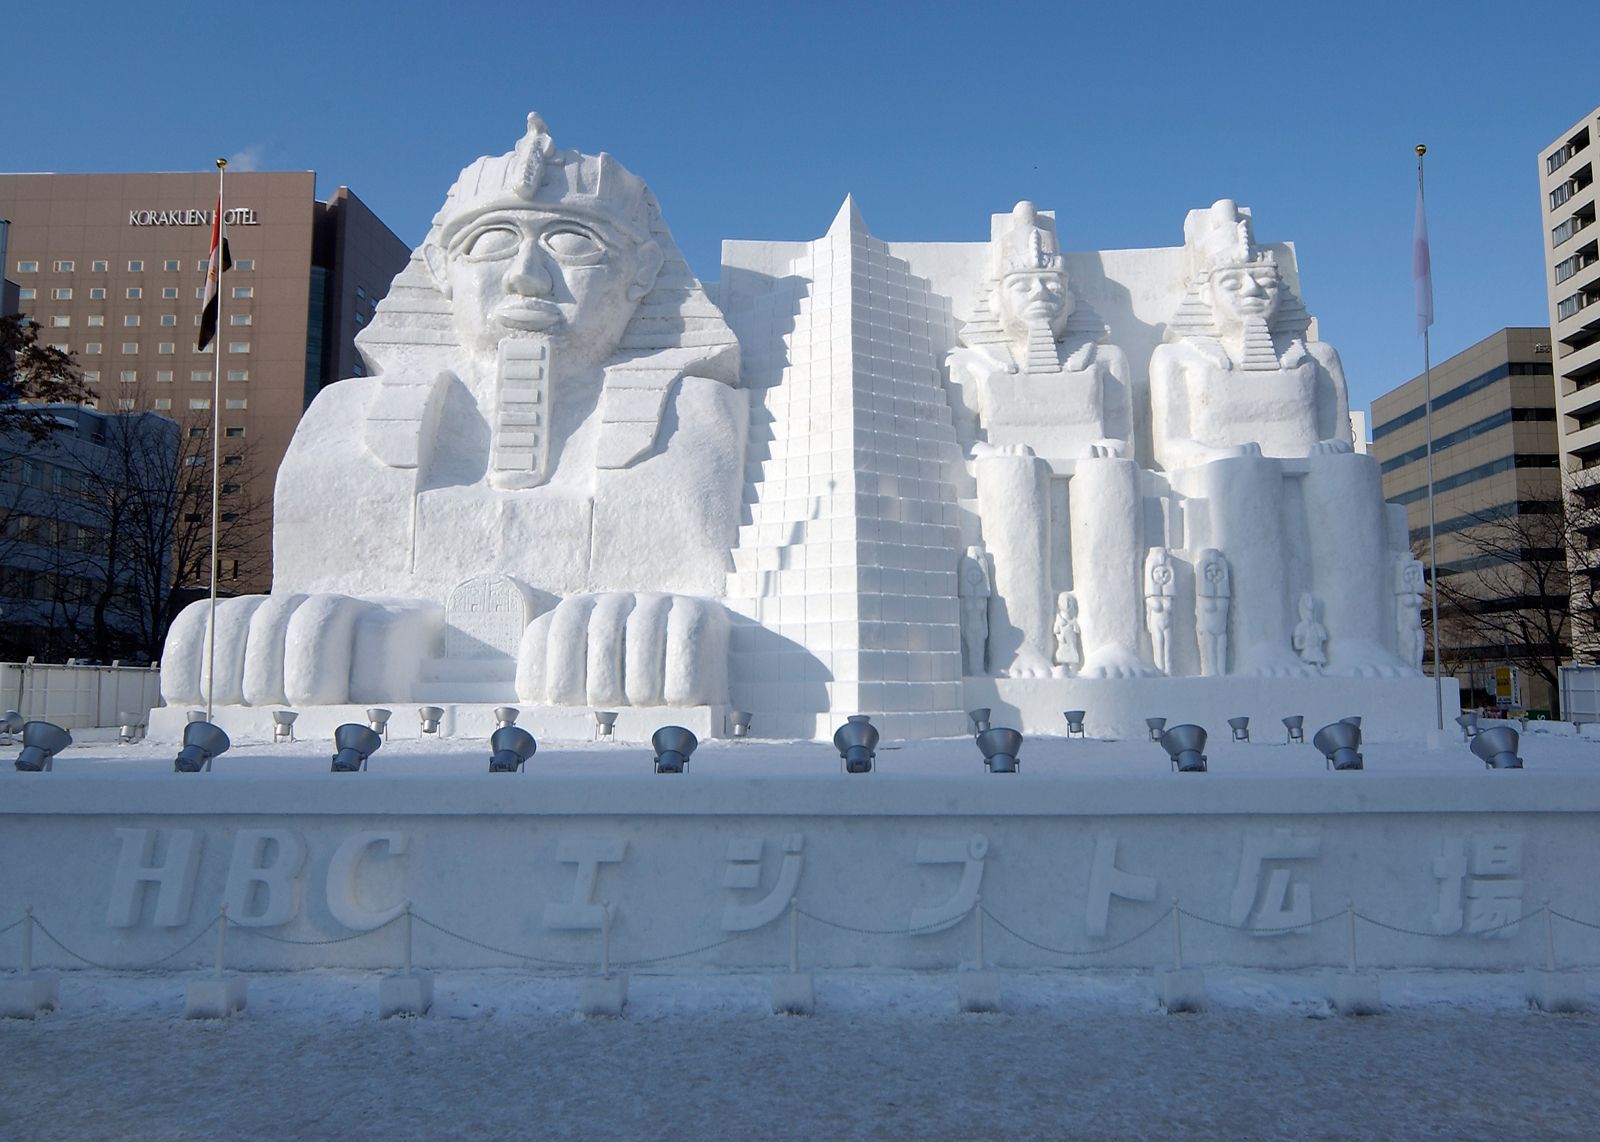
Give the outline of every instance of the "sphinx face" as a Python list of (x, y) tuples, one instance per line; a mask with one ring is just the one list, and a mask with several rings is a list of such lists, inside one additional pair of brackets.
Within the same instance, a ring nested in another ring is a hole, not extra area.
[(483, 214), (455, 233), (444, 252), (443, 283), (451, 299), (455, 328), (470, 351), (492, 351), (505, 338), (543, 336), (560, 346), (562, 359), (594, 364), (612, 355), (643, 294), (649, 290), (661, 258), (653, 242), (643, 247), (593, 218), (556, 209), (498, 210)]
[(1030, 325), (1043, 321), (1058, 337), (1075, 306), (1064, 273), (1052, 270), (1032, 270), (1008, 273), (1001, 281), (998, 291), (998, 311), (1003, 327), (1014, 338), (1025, 338)]
[(1281, 292), (1281, 280), (1276, 266), (1269, 263), (1259, 263), (1246, 266), (1225, 267), (1214, 272), (1207, 287), (1214, 316), (1219, 331), (1225, 336), (1242, 331), (1247, 318), (1258, 317), (1269, 322), (1277, 311)]

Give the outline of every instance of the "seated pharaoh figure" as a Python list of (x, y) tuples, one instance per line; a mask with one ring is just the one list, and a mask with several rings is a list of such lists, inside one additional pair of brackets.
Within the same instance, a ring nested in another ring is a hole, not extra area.
[(993, 219), (986, 280), (973, 316), (961, 329), (960, 346), (949, 354), (950, 379), (966, 412), (965, 443), (999, 448), (1026, 446), (1052, 464), (1088, 455), (1122, 455), (1132, 434), (1127, 358), (1117, 346), (1099, 343), (1106, 333), (1105, 325), (1074, 296), (1058, 245), (1053, 218), (1025, 201)]
[[(609, 156), (559, 150), (538, 115), (529, 115), (526, 134), (509, 154), (480, 158), (461, 172), (417, 251), (357, 341), (374, 375), (329, 385), (306, 411), (280, 468), (275, 492), (273, 594), (224, 601), (217, 610), (215, 702), (315, 704), (420, 699), (495, 700), (559, 704), (694, 705), (725, 700), (727, 619), (718, 601), (736, 532), (748, 414), (736, 340), (683, 261), (648, 187)], [(195, 702), (205, 694), (206, 606), (197, 603), (175, 622), (163, 659), (163, 693), (169, 702)]]
[(1188, 292), (1167, 330), (1171, 341), (1156, 348), (1149, 365), (1153, 446), (1156, 463), (1170, 471), (1241, 453), (1297, 459), (1314, 451), (1349, 451), (1350, 434), (1346, 384), (1338, 355), (1331, 346), (1307, 338), (1309, 318), (1299, 300), (1287, 292), (1273, 253), (1254, 245), (1250, 217), (1230, 200), (1220, 200), (1208, 209), (1191, 211), (1184, 222)]

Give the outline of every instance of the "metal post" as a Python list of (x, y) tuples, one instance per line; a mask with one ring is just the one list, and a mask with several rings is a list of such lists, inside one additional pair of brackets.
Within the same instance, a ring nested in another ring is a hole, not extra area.
[(32, 905), (25, 906), (22, 936), (21, 975), (26, 976), (32, 973), (33, 947), (33, 910)]
[(220, 450), (220, 382), (222, 363), (223, 317), (223, 294), (222, 277), (226, 239), (224, 203), (224, 179), (227, 160), (219, 157), (215, 161), (219, 172), (218, 197), (215, 224), (217, 239), (217, 280), (216, 285), (217, 325), (213, 335), (214, 356), (211, 437), (212, 441), (210, 543), (209, 615), (207, 632), (206, 719), (211, 723), (213, 715), (215, 644), (215, 622), (218, 582), (218, 537)]
[(976, 959), (976, 969), (980, 971), (984, 970), (984, 913), (981, 894), (975, 898), (974, 906), (975, 918), (976, 947), (975, 951)]
[(791, 917), (790, 934), (790, 973), (799, 974), (799, 914), (797, 897), (791, 897), (790, 906)]
[(413, 971), (413, 939), (412, 906), (408, 899), (405, 906), (404, 923), (405, 946), (404, 951), (404, 973), (409, 976)]
[(611, 910), (609, 902), (602, 902), (603, 917), (602, 922), (602, 947), (601, 970), (602, 977), (609, 978), (610, 972), (610, 956), (609, 952), (611, 919)]
[[(1423, 325), (1425, 367), (1424, 381), (1425, 443), (1428, 516), (1430, 594), (1432, 619), (1431, 630), (1433, 649), (1433, 670), (1435, 680), (1437, 729), (1443, 731), (1442, 671), (1439, 632), (1436, 544), (1436, 526), (1433, 435), (1432, 431), (1431, 352), (1429, 325)], [(1418, 160), (1417, 170), (1419, 203), (1425, 201), (1424, 178), (1424, 164), (1425, 146), (1419, 144), (1416, 149)], [(1431, 310), (1431, 255), (1430, 251), (1430, 306)]]
[(1347, 897), (1346, 905), (1348, 932), (1348, 970), (1353, 973), (1357, 970), (1356, 936), (1356, 918), (1353, 905), (1353, 899)]
[(1181, 928), (1181, 916), (1179, 904), (1179, 898), (1175, 896), (1171, 901), (1171, 909), (1173, 921), (1173, 954), (1175, 971), (1183, 971), (1183, 964)]
[(219, 908), (218, 935), (215, 969), (217, 978), (221, 980), (224, 976), (225, 941), (227, 926), (227, 906), (225, 902)]
[(1547, 897), (1543, 902), (1544, 923), (1546, 948), (1546, 970), (1553, 972), (1555, 968), (1555, 950), (1553, 934), (1553, 926), (1550, 902)]

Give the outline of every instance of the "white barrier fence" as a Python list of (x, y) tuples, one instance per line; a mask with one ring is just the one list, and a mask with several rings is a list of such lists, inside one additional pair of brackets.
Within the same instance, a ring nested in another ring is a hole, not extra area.
[(136, 713), (142, 724), (151, 709), (161, 704), (158, 667), (92, 666), (26, 662), (22, 663), (0, 663), (0, 708), (16, 709), (25, 719), (49, 721), (69, 730), (119, 727), (124, 713)]

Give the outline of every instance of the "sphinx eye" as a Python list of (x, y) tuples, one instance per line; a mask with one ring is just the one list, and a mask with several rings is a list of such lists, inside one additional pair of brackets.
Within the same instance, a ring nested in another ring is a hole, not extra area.
[(561, 260), (578, 262), (596, 260), (605, 252), (605, 246), (597, 236), (588, 230), (569, 226), (560, 229), (548, 231), (541, 237), (541, 242), (552, 255)]
[(479, 231), (470, 237), (463, 248), (463, 252), (466, 256), (474, 258), (490, 258), (503, 257), (515, 251), (521, 240), (518, 231), (505, 227), (490, 227)]

